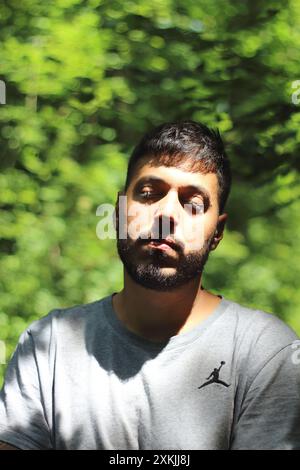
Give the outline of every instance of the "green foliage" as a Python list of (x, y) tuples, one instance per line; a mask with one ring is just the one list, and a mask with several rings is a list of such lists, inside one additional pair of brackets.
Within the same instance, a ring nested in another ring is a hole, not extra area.
[(241, 303), (275, 312), (300, 332), (298, 279), (299, 275), (299, 137), (300, 107), (292, 103), (292, 81), (299, 79), (300, 5), (297, 0), (246, 1), (138, 0), (58, 0), (54, 2), (3, 0), (0, 5), (0, 78), (7, 84), (7, 105), (0, 105), (1, 167), (0, 245), (1, 250), (0, 340), (5, 341), (9, 358), (20, 334), (31, 321), (44, 315), (51, 309), (92, 301), (122, 287), (122, 269), (112, 240), (101, 241), (96, 237), (97, 207), (104, 202), (114, 203), (117, 191), (124, 184), (127, 160), (132, 147), (144, 131), (160, 122), (185, 118), (199, 120), (223, 131), (233, 166), (235, 184), (228, 208), (230, 216), (227, 232), (221, 246), (211, 257), (205, 277), (205, 286)]

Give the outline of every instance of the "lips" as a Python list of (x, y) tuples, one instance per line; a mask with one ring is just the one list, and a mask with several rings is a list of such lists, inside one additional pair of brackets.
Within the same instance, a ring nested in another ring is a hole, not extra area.
[(172, 241), (174, 240), (166, 239), (161, 239), (159, 240), (151, 240), (149, 243), (150, 246), (165, 250), (169, 249), (170, 248), (174, 249), (176, 248), (176, 244)]

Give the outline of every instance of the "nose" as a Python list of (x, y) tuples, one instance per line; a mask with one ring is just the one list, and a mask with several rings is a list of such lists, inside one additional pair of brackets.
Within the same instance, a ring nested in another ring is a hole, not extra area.
[(177, 192), (170, 190), (166, 196), (158, 202), (158, 207), (155, 212), (154, 217), (154, 234), (153, 238), (166, 238), (170, 234), (174, 235), (176, 226), (178, 225), (179, 219), (179, 209), (180, 204), (178, 200)]

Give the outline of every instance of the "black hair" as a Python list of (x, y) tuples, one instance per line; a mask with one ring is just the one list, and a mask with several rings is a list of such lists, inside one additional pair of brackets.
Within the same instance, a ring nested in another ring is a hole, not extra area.
[(188, 120), (161, 124), (143, 136), (141, 140), (133, 150), (128, 163), (127, 175), (124, 190), (126, 192), (130, 184), (134, 173), (137, 169), (138, 163), (145, 164), (145, 161), (141, 162), (139, 161), (146, 156), (152, 166), (158, 166), (162, 165), (172, 167), (183, 165), (187, 161), (189, 165), (189, 171), (207, 173), (211, 172), (216, 173), (219, 185), (218, 197), (219, 205), (219, 213), (223, 212), (230, 191), (231, 183), (231, 176), (230, 163), (225, 151), (224, 145), (222, 139), (218, 130), (213, 130), (202, 124), (194, 121)]

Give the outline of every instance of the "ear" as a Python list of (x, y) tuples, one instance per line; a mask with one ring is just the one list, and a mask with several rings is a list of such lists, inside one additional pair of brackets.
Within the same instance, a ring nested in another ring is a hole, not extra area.
[(215, 250), (220, 242), (222, 240), (226, 222), (228, 217), (228, 213), (224, 213), (219, 216), (216, 230), (215, 231), (214, 236), (212, 240), (210, 248), (211, 250)]

